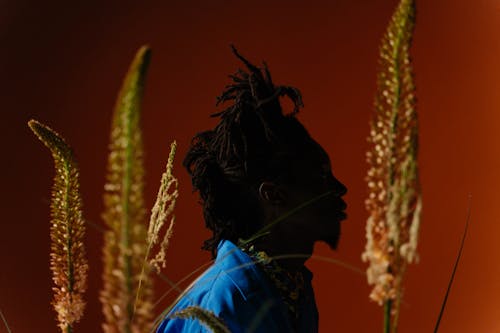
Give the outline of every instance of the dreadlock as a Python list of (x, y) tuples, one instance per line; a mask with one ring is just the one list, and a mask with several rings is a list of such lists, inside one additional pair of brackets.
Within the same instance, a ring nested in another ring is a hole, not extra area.
[[(232, 52), (243, 62), (247, 71), (240, 69), (233, 75), (229, 75), (232, 81), (217, 99), (216, 105), (232, 101), (231, 105), (220, 112), (210, 115), (221, 119), (214, 129), (198, 133), (193, 139), (183, 163), (191, 177), (194, 191), (199, 191), (206, 227), (212, 231), (212, 237), (206, 240), (202, 248), (210, 251), (215, 256), (218, 243), (223, 238), (234, 242), (241, 238), (248, 238), (260, 228), (263, 217), (258, 198), (258, 185), (265, 180), (274, 180), (287, 176), (294, 158), (311, 147), (312, 140), (305, 129), (295, 116), (303, 105), (301, 95), (298, 89), (287, 86), (274, 86), (267, 65), (263, 61), (263, 69), (257, 67), (241, 56), (232, 44)], [(282, 96), (290, 98), (294, 105), (293, 111), (287, 114), (283, 114), (279, 100)]]

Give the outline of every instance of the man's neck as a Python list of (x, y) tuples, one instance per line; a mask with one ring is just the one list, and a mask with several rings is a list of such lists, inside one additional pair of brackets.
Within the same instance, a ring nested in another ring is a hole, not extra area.
[(313, 243), (305, 242), (299, 242), (291, 240), (286, 242), (274, 240), (270, 237), (266, 237), (265, 241), (257, 243), (255, 246), (257, 250), (265, 252), (271, 259), (276, 261), (282, 268), (290, 272), (294, 272), (302, 270), (306, 261), (311, 257), (313, 250)]

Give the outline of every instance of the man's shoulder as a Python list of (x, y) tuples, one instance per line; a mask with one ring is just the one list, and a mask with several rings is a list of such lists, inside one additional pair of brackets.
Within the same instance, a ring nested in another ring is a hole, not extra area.
[(206, 306), (214, 312), (219, 312), (218, 307), (232, 305), (227, 303), (247, 301), (256, 293), (262, 293), (266, 291), (265, 285), (268, 284), (264, 276), (258, 269), (250, 258), (243, 252), (233, 244), (228, 241), (223, 241), (219, 249), (217, 257), (213, 265), (206, 270), (191, 286), (181, 300), (194, 304), (202, 306)]
[[(196, 321), (175, 319), (171, 318), (176, 312), (191, 306), (198, 306), (213, 313), (224, 321), (229, 327), (232, 332), (242, 332), (253, 325), (260, 328), (262, 322), (271, 328), (277, 326), (271, 322), (277, 320), (286, 322), (286, 316), (283, 312), (283, 307), (280, 299), (264, 275), (247, 255), (231, 242), (225, 240), (219, 245), (217, 258), (213, 265), (202, 274), (181, 297), (169, 313), (157, 332), (194, 332), (201, 331), (201, 325)], [(260, 314), (267, 311), (265, 316)]]
[(213, 265), (206, 270), (188, 289), (186, 293), (182, 296), (177, 304), (179, 306), (190, 306), (195, 305), (203, 307), (217, 314), (231, 310), (237, 307), (248, 307), (256, 303), (260, 303), (267, 298), (280, 298), (273, 287), (271, 287), (267, 278), (248, 255), (231, 242), (227, 240), (223, 240), (218, 248), (217, 257)]

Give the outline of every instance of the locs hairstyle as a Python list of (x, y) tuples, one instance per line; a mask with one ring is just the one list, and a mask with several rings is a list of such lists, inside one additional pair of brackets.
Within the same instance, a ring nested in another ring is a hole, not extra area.
[[(230, 106), (210, 117), (219, 117), (220, 121), (214, 129), (198, 133), (193, 139), (183, 163), (191, 177), (194, 191), (199, 191), (206, 227), (213, 232), (212, 237), (206, 240), (202, 248), (210, 251), (214, 257), (220, 239), (227, 239), (235, 242), (242, 238), (248, 238), (262, 226), (263, 217), (258, 198), (258, 187), (262, 181), (286, 181), (290, 176), (290, 165), (296, 160), (304, 157), (317, 149), (317, 145), (295, 116), (303, 105), (300, 91), (290, 86), (274, 86), (265, 61), (262, 68), (258, 68), (239, 54), (235, 47), (231, 45), (233, 52), (243, 63), (248, 71), (240, 69), (233, 75), (229, 75), (233, 82), (226, 86), (221, 96), (217, 97), (216, 106), (222, 103), (231, 102)], [(282, 96), (290, 98), (294, 106), (293, 111), (287, 114), (283, 113), (279, 100)]]

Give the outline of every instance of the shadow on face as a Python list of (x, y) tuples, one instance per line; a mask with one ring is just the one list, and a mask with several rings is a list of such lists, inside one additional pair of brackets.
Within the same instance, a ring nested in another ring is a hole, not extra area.
[[(340, 222), (347, 217), (345, 213), (346, 204), (341, 197), (346, 194), (347, 188), (333, 176), (329, 159), (327, 154), (320, 145), (315, 143), (308, 152), (298, 155), (289, 161), (289, 175), (271, 182), (263, 182), (259, 189), (259, 194), (266, 209), (274, 219), (287, 213), (309, 201), (314, 201), (288, 217), (277, 225), (274, 232), (283, 236), (283, 241), (294, 242), (299, 249), (302, 243), (312, 246), (316, 241), (325, 241), (331, 248), (336, 249), (340, 236)], [(323, 196), (316, 200), (319, 196)]]

